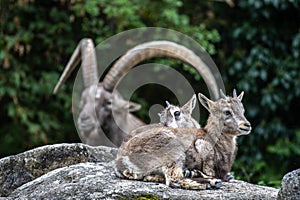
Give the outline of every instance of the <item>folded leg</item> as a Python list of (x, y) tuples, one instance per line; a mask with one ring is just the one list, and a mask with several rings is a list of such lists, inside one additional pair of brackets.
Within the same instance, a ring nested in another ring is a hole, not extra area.
[(219, 179), (214, 178), (210, 176), (208, 176), (199, 170), (194, 169), (194, 170), (185, 169), (184, 172), (185, 177), (198, 182), (201, 183), (209, 183), (212, 187), (219, 188), (222, 186), (222, 181)]
[(182, 168), (175, 163), (173, 163), (173, 164), (164, 169), (165, 173), (165, 180), (167, 185), (171, 187), (178, 188), (188, 189), (197, 190), (202, 190), (209, 189), (211, 188), (211, 184), (208, 182), (204, 183), (198, 182), (189, 178), (187, 178), (184, 176), (184, 172)]

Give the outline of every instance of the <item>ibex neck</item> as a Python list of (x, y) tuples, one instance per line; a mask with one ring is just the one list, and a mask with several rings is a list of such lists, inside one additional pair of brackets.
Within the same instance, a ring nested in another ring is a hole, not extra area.
[(207, 138), (206, 140), (209, 140), (213, 146), (215, 154), (214, 153), (215, 159), (215, 167), (216, 177), (223, 179), (225, 179), (227, 174), (228, 173), (229, 173), (235, 156), (236, 150), (236, 136), (235, 136), (231, 134), (226, 134), (222, 132), (222, 122), (211, 118), (209, 118), (205, 127)]
[(221, 123), (217, 120), (213, 120), (210, 115), (207, 121), (207, 123), (205, 127), (204, 128), (204, 129), (207, 133), (208, 140), (214, 143), (218, 142), (220, 137), (222, 134), (222, 128), (221, 128), (219, 123)]
[(221, 140), (223, 144), (225, 141), (225, 143), (235, 145), (236, 137), (234, 134), (227, 134), (222, 132), (222, 122), (218, 120), (212, 119), (212, 117), (209, 117), (207, 121), (207, 123), (204, 129), (207, 133), (207, 139), (214, 143), (216, 143)]

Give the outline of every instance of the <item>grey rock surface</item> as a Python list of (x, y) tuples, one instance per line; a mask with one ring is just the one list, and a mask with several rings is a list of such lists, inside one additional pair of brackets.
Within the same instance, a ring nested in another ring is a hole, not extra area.
[(286, 174), (283, 178), (281, 182), (281, 188), (278, 194), (278, 200), (299, 200), (300, 198), (300, 169), (296, 169), (298, 170), (295, 170)]
[[(47, 155), (46, 151), (53, 151), (50, 156), (62, 154), (59, 159), (53, 159), (54, 165), (49, 161), (45, 167), (48, 170), (43, 170), (38, 163), (34, 164), (35, 168), (26, 169), (29, 174), (37, 168), (42, 171), (34, 177), (28, 178), (18, 173), (14, 173), (5, 168), (7, 174), (14, 175), (16, 180), (23, 176), (20, 180), (23, 180), (23, 184), (14, 189), (6, 188), (9, 193), (7, 199), (135, 199), (138, 197), (144, 197), (156, 199), (276, 199), (278, 189), (256, 185), (241, 181), (235, 180), (233, 182), (225, 183), (220, 189), (214, 190), (193, 191), (193, 190), (174, 189), (169, 187), (164, 184), (120, 179), (114, 174), (114, 160), (116, 149), (105, 147), (91, 147), (80, 144), (60, 145), (47, 146), (32, 150), (28, 152), (0, 160), (1, 167), (3, 167), (3, 160), (14, 158), (17, 165), (22, 166), (16, 161), (21, 161), (41, 158), (33, 152), (40, 152), (44, 151), (43, 155)], [(76, 162), (80, 164), (71, 163), (68, 159), (63, 156), (72, 154), (69, 158), (80, 156)], [(77, 149), (76, 153), (67, 153), (61, 151), (74, 151)], [(54, 153), (56, 150), (61, 153)], [(44, 159), (49, 160), (46, 156)], [(17, 158), (22, 157), (23, 159)]]
[(41, 147), (19, 154), (12, 156), (7, 157), (0, 160), (0, 196), (6, 196), (10, 194), (13, 190), (26, 183), (33, 180), (38, 177), (51, 171), (55, 169), (79, 163), (88, 162), (106, 162), (110, 161), (114, 159), (116, 155), (117, 149), (105, 147), (92, 147), (87, 145), (81, 144), (56, 144), (54, 145), (49, 145)]

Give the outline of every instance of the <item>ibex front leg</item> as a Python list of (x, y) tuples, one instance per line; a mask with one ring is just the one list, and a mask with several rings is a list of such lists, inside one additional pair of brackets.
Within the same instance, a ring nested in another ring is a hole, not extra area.
[(197, 139), (194, 144), (196, 152), (202, 156), (201, 161), (202, 159), (202, 168), (201, 170), (192, 168), (193, 169), (185, 169), (184, 173), (186, 178), (187, 177), (188, 177), (198, 182), (204, 183), (208, 183), (213, 186), (217, 188), (221, 187), (222, 185), (222, 180), (214, 178), (216, 177), (216, 176), (214, 168), (214, 153), (213, 155), (214, 150), (212, 145), (208, 142), (205, 140), (201, 139)]
[(183, 171), (182, 167), (180, 166), (176, 163), (171, 163), (173, 164), (169, 164), (166, 168), (163, 169), (165, 175), (165, 179), (166, 185), (171, 186), (169, 187), (188, 189), (197, 190), (201, 190), (210, 189), (212, 185), (209, 183), (201, 183), (185, 177)]
[(198, 182), (201, 183), (209, 183), (211, 187), (220, 188), (222, 185), (222, 180), (214, 178), (215, 177), (209, 176), (199, 170), (193, 169), (194, 170), (185, 169), (184, 172), (185, 177)]

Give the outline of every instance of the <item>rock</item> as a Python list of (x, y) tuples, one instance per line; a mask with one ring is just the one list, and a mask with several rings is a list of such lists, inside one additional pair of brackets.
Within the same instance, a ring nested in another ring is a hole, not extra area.
[(236, 180), (231, 183), (224, 183), (221, 189), (215, 190), (196, 191), (179, 189), (173, 189), (163, 184), (152, 183), (120, 179), (115, 176), (113, 169), (113, 162), (108, 163), (83, 163), (58, 169), (48, 173), (16, 189), (10, 196), (13, 199), (42, 199), (102, 199), (131, 199), (144, 196), (145, 197), (155, 197), (159, 199), (197, 199), (201, 198), (206, 199), (272, 199), (276, 198), (278, 190), (271, 188), (259, 186)]
[(13, 190), (22, 185), (34, 179), (55, 169), (67, 166), (74, 164), (85, 162), (105, 162), (110, 161), (114, 159), (117, 151), (117, 149), (102, 147), (92, 147), (87, 145), (81, 144), (58, 144), (52, 145), (45, 146), (28, 151), (17, 155), (4, 158), (0, 160), (0, 196), (6, 196), (10, 194)]
[(277, 200), (299, 200), (300, 198), (300, 169), (296, 169), (298, 170), (295, 170), (286, 174), (283, 178), (281, 182), (281, 188), (278, 194)]
[[(63, 154), (59, 158), (51, 160), (56, 163), (55, 165), (48, 162), (46, 167), (49, 170), (42, 170), (40, 178), (36, 176), (28, 178), (20, 173), (15, 173), (5, 168), (6, 173), (14, 175), (16, 180), (22, 180), (23, 184), (15, 189), (6, 187), (6, 191), (11, 191), (7, 198), (10, 199), (135, 199), (139, 197), (145, 199), (149, 198), (154, 199), (275, 199), (279, 190), (273, 188), (256, 185), (241, 181), (235, 180), (229, 183), (224, 183), (220, 189), (214, 190), (206, 190), (198, 191), (178, 189), (174, 189), (162, 184), (121, 179), (117, 177), (114, 172), (114, 163), (113, 159), (116, 153), (116, 149), (107, 147), (91, 147), (84, 145), (75, 144), (73, 145), (58, 145), (42, 147), (19, 155), (6, 158), (0, 160), (1, 169), (3, 169), (3, 160), (14, 159), (16, 164), (24, 167), (23, 171), (32, 174), (33, 168), (29, 169), (25, 169), (25, 165), (21, 165), (18, 161), (22, 162), (29, 159), (40, 159), (41, 151), (43, 155), (55, 155)], [(68, 158), (63, 158), (65, 154), (72, 158), (77, 156), (82, 157), (76, 161), (78, 164), (67, 162)], [(41, 169), (36, 161), (34, 166)], [(57, 169), (50, 169), (50, 166), (55, 166)], [(65, 153), (69, 151), (76, 151), (74, 153)], [(47, 154), (48, 151), (52, 151), (52, 153)], [(81, 159), (85, 163), (80, 163)], [(58, 164), (59, 160), (63, 163)], [(62, 165), (66, 166), (57, 168)], [(44, 159), (49, 160), (45, 156)]]

